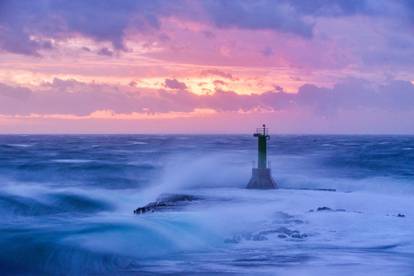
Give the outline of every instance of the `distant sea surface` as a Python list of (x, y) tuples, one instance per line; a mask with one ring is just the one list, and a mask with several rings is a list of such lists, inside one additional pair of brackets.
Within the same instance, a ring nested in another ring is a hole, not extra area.
[[(164, 275), (395, 275), (414, 275), (414, 136), (362, 136), (272, 135), (269, 141), (269, 161), (273, 176), (280, 189), (267, 191), (245, 190), (257, 155), (257, 140), (251, 135), (30, 135), (1, 135), (0, 143), (0, 275)], [(135, 215), (133, 210), (156, 200), (160, 194), (172, 193), (196, 195), (203, 199), (164, 211)]]

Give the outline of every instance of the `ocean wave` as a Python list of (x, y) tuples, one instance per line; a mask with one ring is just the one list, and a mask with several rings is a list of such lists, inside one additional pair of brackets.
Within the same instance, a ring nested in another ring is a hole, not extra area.
[(74, 164), (87, 163), (93, 162), (96, 160), (82, 159), (55, 159), (50, 161), (53, 161), (51, 162), (62, 163)]
[[(407, 137), (313, 136), (276, 136), (269, 140), (269, 159), (272, 163), (272, 174), (279, 186), (280, 190), (260, 191), (244, 189), (251, 175), (251, 161), (256, 159), (256, 142), (249, 136), (212, 136), (191, 136), (191, 141), (174, 136), (0, 136), (0, 213), (2, 220), (0, 227), (0, 272), (6, 274), (103, 275), (134, 274), (141, 275), (177, 274), (288, 275), (336, 275), (344, 273), (363, 276), (378, 270), (385, 275), (409, 275), (413, 271), (412, 259), (414, 255), (413, 216), (414, 175), (412, 165), (414, 138)], [(155, 200), (162, 193), (181, 193), (199, 196), (204, 199), (164, 210), (134, 215), (133, 210)], [(26, 148), (12, 147), (5, 144), (32, 144), (36, 146)], [(152, 146), (130, 146), (133, 141), (147, 142)]]
[(28, 148), (34, 146), (34, 144), (7, 144), (5, 145), (11, 147), (24, 148)]
[(34, 217), (61, 214), (92, 214), (98, 212), (110, 210), (114, 208), (108, 203), (100, 200), (89, 198), (83, 195), (69, 194), (57, 193), (45, 195), (44, 196), (32, 197), (6, 193), (0, 193), (0, 212), (5, 215), (24, 216), (30, 216)]
[(132, 144), (137, 145), (143, 145), (150, 144), (148, 142), (140, 141), (136, 141), (132, 142)]

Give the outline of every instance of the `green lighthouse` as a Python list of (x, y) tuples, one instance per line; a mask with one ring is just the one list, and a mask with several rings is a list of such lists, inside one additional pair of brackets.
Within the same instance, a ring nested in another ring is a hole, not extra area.
[(258, 141), (258, 164), (257, 168), (252, 168), (252, 176), (247, 186), (248, 189), (275, 189), (277, 185), (276, 184), (271, 175), (271, 171), (267, 164), (267, 140), (271, 139), (268, 134), (268, 130), (264, 124), (263, 124), (262, 128), (258, 128), (254, 134), (254, 137), (257, 137)]

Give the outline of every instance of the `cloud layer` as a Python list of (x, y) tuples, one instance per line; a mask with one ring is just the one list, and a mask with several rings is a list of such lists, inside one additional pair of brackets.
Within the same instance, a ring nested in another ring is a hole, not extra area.
[(222, 121), (224, 130), (232, 126), (240, 130), (250, 122), (253, 126), (264, 120), (277, 122), (278, 126), (288, 132), (311, 126), (307, 131), (342, 129), (357, 132), (384, 131), (413, 132), (414, 107), (414, 5), (412, 0), (316, 0), (312, 1), (292, 0), (123, 0), (48, 0), (28, 1), (1, 0), (0, 5), (0, 124), (12, 126), (15, 122), (30, 129), (29, 122), (40, 122), (44, 128), (53, 121), (68, 121), (131, 120), (169, 120), (178, 126), (182, 120), (196, 124), (211, 122), (212, 127)]
[(184, 83), (169, 79), (165, 80), (166, 87), (173, 90), (145, 90), (122, 86), (83, 83), (76, 81), (55, 79), (52, 83), (48, 83), (34, 90), (22, 87), (16, 87), (0, 84), (0, 109), (4, 115), (53, 114), (63, 114), (86, 115), (99, 110), (111, 110), (117, 113), (146, 112), (151, 113), (180, 112), (191, 112), (197, 109), (209, 109), (219, 111), (237, 111), (248, 112), (261, 110), (266, 111), (276, 111), (296, 109), (304, 109), (311, 110), (315, 116), (333, 116), (341, 110), (355, 111), (362, 110), (370, 110), (377, 111), (386, 110), (396, 112), (411, 110), (414, 105), (414, 86), (411, 82), (396, 80), (381, 85), (358, 79), (349, 79), (339, 83), (331, 88), (324, 88), (309, 84), (304, 85), (295, 93), (286, 93), (278, 86), (276, 90), (260, 94), (241, 95), (231, 91), (216, 90), (213, 94), (197, 95), (187, 91)]
[(325, 0), (309, 1), (287, 0), (278, 1), (266, 0), (251, 1), (247, 0), (210, 0), (200, 1), (178, 0), (171, 1), (161, 0), (126, 0), (122, 1), (112, 0), (92, 0), (88, 1), (76, 0), (52, 0), (24, 1), (2, 0), (0, 4), (0, 48), (5, 51), (27, 55), (37, 55), (40, 49), (52, 49), (55, 45), (55, 40), (62, 40), (79, 35), (98, 41), (105, 41), (110, 42), (115, 50), (125, 50), (125, 37), (128, 32), (146, 33), (162, 29), (162, 19), (172, 17), (211, 25), (220, 28), (234, 28), (250, 30), (268, 30), (289, 33), (306, 38), (311, 38), (314, 31), (315, 19), (323, 17), (332, 17), (358, 15), (387, 17), (397, 21), (406, 18), (408, 22), (412, 21), (412, 16), (414, 12), (412, 1), (406, 0), (399, 1), (379, 0), (339, 0), (331, 1)]

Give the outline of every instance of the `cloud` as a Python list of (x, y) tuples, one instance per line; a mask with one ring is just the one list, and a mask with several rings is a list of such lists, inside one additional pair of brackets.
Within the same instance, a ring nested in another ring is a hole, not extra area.
[(210, 70), (205, 70), (201, 71), (200, 75), (203, 77), (210, 76), (216, 76), (221, 77), (225, 79), (233, 80), (237, 80), (239, 79), (235, 77), (230, 73), (226, 72), (216, 69), (208, 69)]
[(325, 115), (331, 115), (341, 110), (359, 110), (364, 109), (382, 111), (393, 111), (397, 112), (403, 110), (410, 110), (414, 105), (414, 87), (412, 83), (407, 81), (395, 80), (389, 82), (385, 84), (379, 85), (366, 81), (358, 79), (349, 79), (337, 84), (332, 89), (322, 88), (312, 85), (304, 85), (299, 89), (296, 100), (299, 105), (311, 107), (317, 113)]
[(370, 16), (395, 17), (393, 18), (399, 21), (401, 16), (409, 16), (414, 10), (414, 6), (411, 0), (394, 1), (390, 0), (316, 0), (312, 1), (292, 0), (283, 0), (281, 1), (289, 4), (301, 15), (317, 17), (331, 17), (361, 15)]
[(242, 1), (211, 0), (202, 2), (210, 20), (213, 24), (220, 28), (238, 28), (256, 30), (274, 30), (296, 34), (305, 37), (312, 37), (312, 24), (307, 22), (297, 14), (295, 9), (287, 2), (286, 3), (267, 0), (255, 1)]
[(124, 39), (125, 33), (130, 26), (141, 32), (159, 28), (159, 22), (155, 13), (157, 9), (157, 1), (126, 0), (122, 1), (110, 0), (106, 1), (94, 0), (89, 1), (75, 0), (71, 1), (59, 0), (21, 1), (4, 0), (0, 1), (0, 46), (3, 50), (19, 54), (36, 55), (38, 51), (49, 47), (45, 42), (45, 38), (61, 39), (81, 35), (99, 41), (106, 41), (111, 42), (114, 48), (118, 50), (125, 49)]
[(141, 112), (121, 113), (117, 113), (112, 110), (98, 110), (86, 115), (60, 114), (44, 114), (32, 113), (28, 115), (4, 115), (0, 114), (0, 119), (17, 119), (21, 120), (28, 119), (65, 120), (110, 120), (166, 120), (186, 118), (201, 117), (213, 115), (217, 113), (215, 110), (209, 109), (195, 109), (194, 111), (188, 112)]
[[(0, 49), (10, 52), (27, 55), (39, 55), (39, 51), (54, 48), (53, 40), (64, 40), (71, 37), (82, 36), (92, 39), (98, 42), (110, 42), (115, 50), (119, 51), (126, 50), (125, 38), (130, 31), (146, 34), (151, 34), (162, 29), (162, 19), (171, 17), (210, 25), (220, 29), (267, 30), (292, 34), (305, 38), (313, 37), (315, 18), (328, 16), (333, 17), (363, 14), (370, 16), (385, 16), (401, 21), (401, 16), (412, 22), (412, 15), (414, 11), (414, 6), (411, 1), (361, 0), (317, 0), (313, 1), (285, 0), (278, 1), (268, 0), (251, 1), (247, 0), (211, 0), (197, 1), (179, 0), (173, 1), (153, 0), (149, 1), (143, 0), (92, 0), (88, 1), (78, 0), (49, 0), (27, 1), (1, 0), (0, 5)], [(203, 34), (210, 38), (214, 36), (211, 31), (203, 31)]]
[(164, 85), (166, 88), (180, 90), (186, 90), (187, 88), (186, 84), (175, 79), (166, 79), (164, 83)]
[(111, 57), (114, 55), (114, 52), (111, 50), (105, 47), (103, 48), (101, 48), (98, 52), (99, 55)]
[(214, 80), (213, 83), (216, 87), (217, 86), (227, 85), (227, 83), (221, 80)]
[(272, 57), (270, 56), (274, 55), (274, 52), (272, 48), (270, 47), (266, 47), (260, 51), (263, 56), (268, 57)]
[(30, 89), (22, 87), (14, 87), (3, 84), (0, 83), (0, 97), (3, 98), (7, 98), (16, 100), (20, 100), (25, 99), (29, 97), (31, 93)]
[(56, 79), (51, 83), (46, 84), (35, 90), (21, 87), (12, 87), (4, 84), (0, 84), (0, 108), (3, 114), (18, 114), (25, 115), (33, 113), (42, 114), (55, 114), (59, 113), (81, 115), (86, 115), (98, 110), (112, 110), (117, 113), (144, 112), (188, 112), (198, 109), (210, 109), (218, 111), (249, 111), (257, 109), (272, 110), (306, 109), (312, 111), (315, 116), (334, 116), (338, 111), (345, 110), (353, 111), (360, 110), (385, 110), (398, 112), (402, 110), (411, 110), (414, 105), (414, 86), (411, 82), (396, 80), (380, 85), (360, 79), (347, 79), (330, 88), (319, 87), (311, 84), (305, 84), (294, 94), (284, 92), (282, 88), (277, 86), (274, 91), (258, 94), (241, 95), (231, 91), (216, 90), (213, 94), (197, 95), (186, 90), (185, 84), (173, 79), (166, 79), (166, 86), (173, 89), (173, 91), (158, 90), (144, 90), (129, 86), (116, 86), (92, 83), (84, 83), (73, 80), (66, 80)]
[[(373, 11), (374, 7), (369, 4), (373, 1), (365, 0), (337, 0), (333, 1), (329, 0), (319, 0), (309, 1), (293, 0), (289, 0), (284, 2), (286, 2), (292, 5), (299, 13), (308, 15), (321, 16), (332, 16), (351, 15), (359, 13), (368, 13)], [(380, 0), (376, 0), (376, 5), (383, 5), (384, 1)]]
[[(414, 85), (409, 81), (393, 80), (380, 85), (362, 79), (346, 79), (329, 89), (309, 84), (304, 85), (294, 94), (285, 92), (278, 86), (275, 90), (260, 94), (241, 95), (234, 92), (218, 90), (211, 94), (197, 95), (185, 90), (176, 89), (172, 91), (160, 90), (145, 90), (127, 86), (115, 86), (92, 83), (84, 83), (73, 80), (64, 80), (56, 79), (51, 83), (45, 84), (35, 89), (8, 86), (4, 84), (0, 84), (0, 119), (3, 124), (9, 122), (11, 127), (23, 125), (30, 120), (43, 120), (47, 126), (53, 126), (52, 121), (61, 120), (79, 122), (78, 126), (90, 133), (91, 129), (85, 121), (108, 120), (125, 121), (138, 120), (167, 120), (178, 126), (180, 120), (190, 120), (184, 128), (202, 123), (194, 118), (210, 121), (210, 131), (216, 130), (214, 122), (220, 121), (223, 130), (228, 129), (231, 124), (235, 124), (232, 129), (244, 130), (244, 124), (250, 128), (259, 122), (277, 123), (277, 128), (286, 132), (299, 132), (382, 133), (387, 132), (414, 133), (412, 121), (414, 117)], [(76, 124), (70, 123), (72, 130), (76, 132)], [(103, 124), (100, 128), (105, 129)]]

